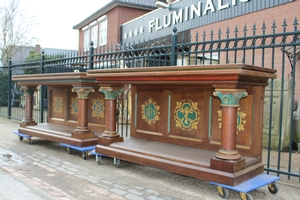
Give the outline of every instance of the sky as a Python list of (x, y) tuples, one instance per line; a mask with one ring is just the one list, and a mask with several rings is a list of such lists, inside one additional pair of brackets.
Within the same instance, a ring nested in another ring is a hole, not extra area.
[[(31, 35), (37, 39), (36, 44), (39, 44), (40, 44), (42, 48), (71, 49), (78, 49), (78, 30), (74, 30), (72, 26), (76, 25), (107, 4), (110, 0), (53, 0), (49, 1), (39, 0), (20, 0), (20, 6), (23, 10), (28, 16), (33, 16), (36, 21), (37, 25), (32, 31)], [(31, 44), (34, 46), (35, 44)]]

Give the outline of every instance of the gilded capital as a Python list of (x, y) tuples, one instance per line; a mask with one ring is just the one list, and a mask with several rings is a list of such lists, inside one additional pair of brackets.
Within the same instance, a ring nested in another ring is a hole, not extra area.
[(88, 95), (92, 92), (93, 94), (94, 90), (92, 87), (74, 87), (72, 90), (72, 92), (76, 92), (79, 99), (88, 99)]
[(19, 89), (24, 92), (24, 96), (33, 96), (34, 92), (36, 88), (29, 87), (23, 86)]
[(217, 97), (221, 100), (222, 104), (221, 106), (239, 106), (239, 103), (240, 99), (248, 96), (248, 93), (244, 90), (227, 90), (223, 89), (221, 90), (215, 90), (213, 94), (213, 95)]
[(100, 87), (99, 92), (100, 92), (104, 93), (105, 97), (105, 99), (117, 99), (120, 93), (121, 94), (123, 90), (124, 89), (114, 90), (113, 88), (109, 87)]

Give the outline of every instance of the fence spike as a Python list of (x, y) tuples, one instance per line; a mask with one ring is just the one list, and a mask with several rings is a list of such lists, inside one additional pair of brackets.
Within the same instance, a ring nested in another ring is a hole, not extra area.
[(199, 36), (198, 30), (197, 30), (195, 38), (196, 38), (196, 42), (198, 42)]
[(277, 27), (276, 25), (276, 21), (274, 20), (272, 26), (273, 32), (274, 34)]
[(298, 21), (297, 17), (295, 17), (293, 25), (294, 26), (294, 30), (297, 31)]
[(226, 32), (227, 38), (229, 38), (230, 30), (228, 25)]
[(244, 32), (244, 36), (246, 36), (247, 32), (247, 27), (245, 23), (243, 31)]
[(282, 26), (285, 33), (287, 25), (286, 18), (284, 18), (283, 25)]
[(211, 30), (211, 34), (210, 32), (211, 40), (213, 40), (214, 32), (212, 28)]
[(220, 39), (222, 34), (221, 29), (219, 26), (218, 33), (218, 39)]
[(235, 37), (237, 37), (239, 31), (238, 30), (238, 26), (236, 25), (234, 33), (235, 33)]

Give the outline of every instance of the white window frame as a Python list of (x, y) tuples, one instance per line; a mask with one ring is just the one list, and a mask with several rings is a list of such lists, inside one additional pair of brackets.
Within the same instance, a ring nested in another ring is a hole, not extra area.
[(87, 25), (87, 27), (85, 27), (82, 29), (84, 33), (84, 50), (87, 51), (88, 51), (90, 43), (90, 29)]
[(97, 24), (92, 27), (91, 28), (91, 42), (92, 40), (94, 44), (94, 48), (97, 48), (98, 46), (98, 24)]
[(100, 21), (99, 39), (100, 41), (99, 40), (100, 44), (98, 45), (103, 46), (107, 45), (107, 18), (105, 17), (104, 19)]

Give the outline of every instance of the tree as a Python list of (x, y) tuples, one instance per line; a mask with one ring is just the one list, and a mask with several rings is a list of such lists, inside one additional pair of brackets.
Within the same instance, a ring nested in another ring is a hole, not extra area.
[(14, 56), (20, 46), (27, 46), (31, 44), (35, 38), (30, 36), (30, 31), (35, 24), (35, 20), (33, 20), (33, 17), (27, 16), (24, 11), (20, 7), (20, 0), (1, 0), (0, 5), (0, 60), (4, 65), (7, 64), (10, 57)]
[(1, 93), (0, 98), (0, 106), (7, 106), (8, 92), (8, 74), (3, 72), (3, 71), (0, 70), (0, 89)]

